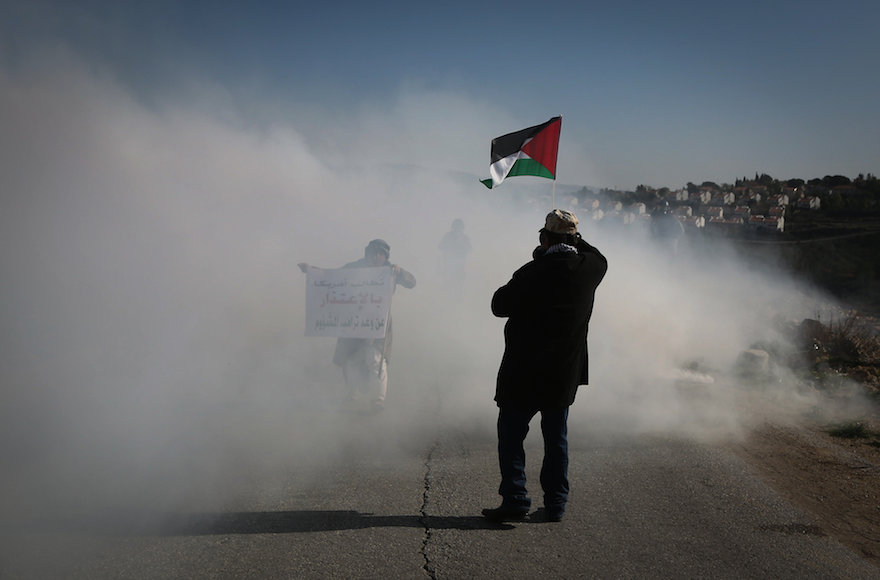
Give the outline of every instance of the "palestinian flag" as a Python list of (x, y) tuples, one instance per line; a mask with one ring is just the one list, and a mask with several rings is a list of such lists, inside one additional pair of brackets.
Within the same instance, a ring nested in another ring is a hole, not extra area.
[(557, 116), (542, 124), (515, 132), (493, 139), (491, 146), (490, 179), (480, 181), (490, 189), (499, 186), (506, 177), (527, 175), (543, 177), (555, 180), (558, 148), (562, 117)]

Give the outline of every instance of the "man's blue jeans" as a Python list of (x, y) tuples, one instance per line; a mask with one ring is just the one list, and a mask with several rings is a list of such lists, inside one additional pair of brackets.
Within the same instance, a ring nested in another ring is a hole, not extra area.
[[(500, 408), (498, 422), (498, 449), (502, 480), (499, 489), (503, 507), (528, 509), (531, 505), (526, 486), (524, 441), (529, 430), (529, 421), (540, 411), (508, 408)], [(541, 410), (541, 426), (544, 443), (544, 456), (540, 476), (540, 480), (544, 495), (544, 507), (564, 510), (569, 495), (568, 465), (567, 422), (569, 407), (560, 409)]]

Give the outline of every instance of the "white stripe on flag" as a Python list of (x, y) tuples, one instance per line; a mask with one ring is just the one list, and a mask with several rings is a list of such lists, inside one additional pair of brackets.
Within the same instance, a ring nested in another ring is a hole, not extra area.
[(493, 188), (502, 183), (516, 162), (521, 159), (531, 159), (529, 156), (520, 150), (515, 153), (496, 162), (490, 166), (490, 174), (493, 184)]

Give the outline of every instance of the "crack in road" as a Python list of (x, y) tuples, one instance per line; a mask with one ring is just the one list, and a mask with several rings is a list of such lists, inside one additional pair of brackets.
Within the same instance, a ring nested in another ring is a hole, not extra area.
[(425, 463), (425, 469), (423, 499), (420, 511), (420, 516), (419, 520), (425, 529), (425, 535), (422, 544), (421, 554), (425, 562), (423, 568), (428, 577), (433, 580), (437, 577), (432, 563), (427, 553), (427, 547), (432, 538), (433, 533), (428, 521), (427, 507), (429, 500), (430, 489), (432, 481), (432, 467), (431, 463), (433, 454), (437, 447), (439, 442), (435, 440), (428, 451)]

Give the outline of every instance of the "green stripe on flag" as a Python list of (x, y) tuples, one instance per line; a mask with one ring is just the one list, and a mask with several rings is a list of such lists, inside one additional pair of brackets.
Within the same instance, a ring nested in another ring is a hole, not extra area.
[(542, 177), (551, 179), (555, 179), (555, 176), (545, 167), (533, 159), (520, 159), (516, 161), (506, 177), (520, 176), (527, 175)]

